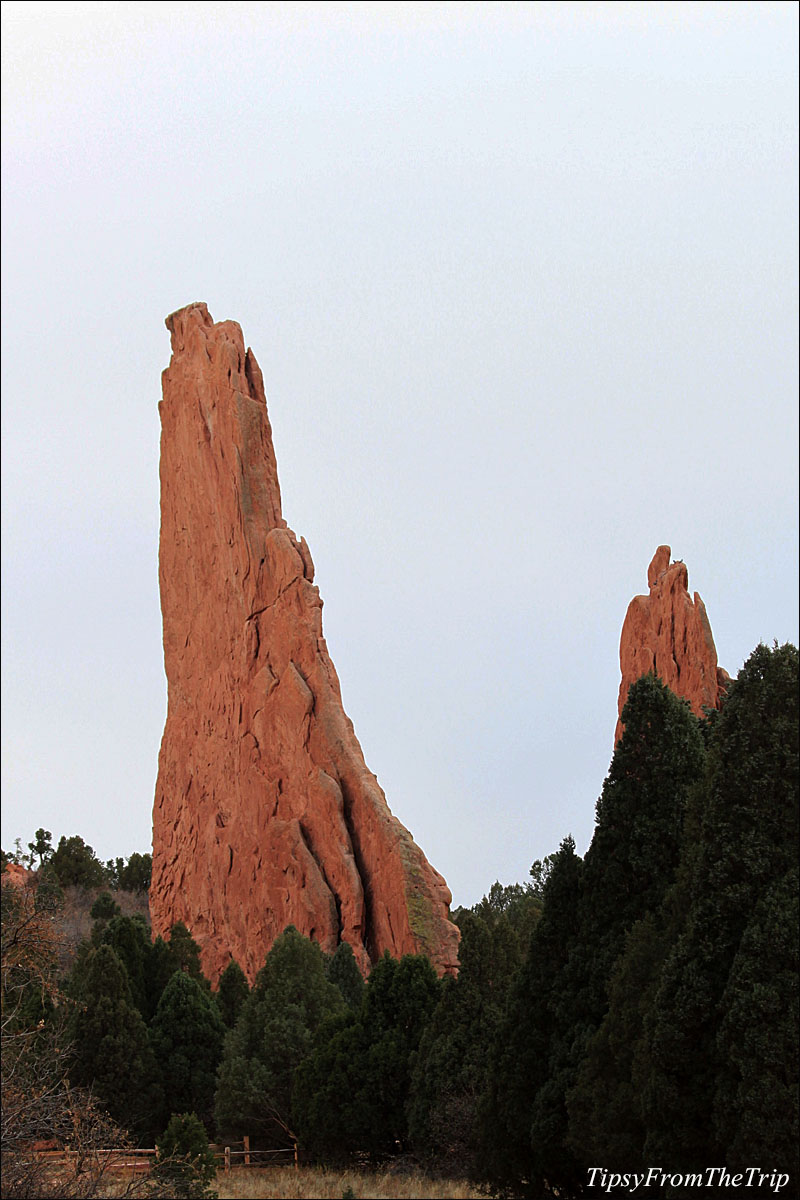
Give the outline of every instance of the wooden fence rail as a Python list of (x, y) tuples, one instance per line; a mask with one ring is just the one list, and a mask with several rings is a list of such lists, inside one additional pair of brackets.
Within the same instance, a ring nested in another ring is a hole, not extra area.
[[(35, 1151), (37, 1157), (55, 1163), (66, 1163), (78, 1157), (99, 1159), (117, 1157), (114, 1168), (143, 1171), (152, 1169), (150, 1159), (156, 1155), (156, 1149), (140, 1149), (120, 1148), (94, 1149), (88, 1152), (81, 1152), (66, 1148)], [(249, 1138), (245, 1137), (242, 1141), (232, 1144), (243, 1149), (233, 1149), (231, 1145), (213, 1144), (209, 1146), (226, 1174), (235, 1166), (248, 1167), (257, 1163), (267, 1166), (275, 1156), (291, 1156), (294, 1167), (299, 1167), (297, 1143), (291, 1147), (269, 1150), (251, 1150)]]

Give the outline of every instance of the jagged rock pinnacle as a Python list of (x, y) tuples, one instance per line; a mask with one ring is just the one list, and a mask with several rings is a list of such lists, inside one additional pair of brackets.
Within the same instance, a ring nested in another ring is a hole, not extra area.
[(261, 372), (235, 321), (214, 323), (204, 303), (191, 304), (168, 317), (173, 356), (162, 378), (160, 583), (169, 709), (161, 747), (154, 811), (153, 875), (150, 896), (153, 934), (166, 934), (174, 922), (182, 920), (200, 945), (204, 971), (215, 981), (233, 955), (252, 981), (274, 939), (291, 923), (331, 953), (341, 939), (349, 942), (363, 971), (384, 951), (427, 953), (440, 973), (456, 970), (459, 933), (447, 916), (451, 892), (389, 808), (343, 709), (338, 678), (323, 638), (320, 596), (308, 547), (285, 523)]
[[(696, 716), (702, 716), (704, 708), (717, 708), (729, 678), (728, 673), (717, 665), (717, 653), (705, 607), (698, 593), (692, 598), (688, 591), (688, 571), (682, 560), (671, 561), (671, 547), (662, 544), (657, 550), (649, 566), (647, 575), (649, 594), (634, 597), (628, 608), (620, 639), (620, 664), (622, 677), (617, 710), (621, 716), (630, 684), (652, 670), (679, 696), (688, 700)], [(615, 740), (619, 740), (624, 727), (618, 719)]]

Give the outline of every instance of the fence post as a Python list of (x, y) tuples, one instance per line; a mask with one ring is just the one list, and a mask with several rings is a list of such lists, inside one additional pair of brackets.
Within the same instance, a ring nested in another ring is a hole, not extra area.
[(243, 1138), (244, 1156), (244, 1164), (246, 1167), (250, 1165), (250, 1157), (249, 1152), (250, 1148), (249, 1139), (249, 1135), (245, 1135)]
[(230, 1146), (225, 1146), (224, 1151), (224, 1169), (225, 1173), (229, 1173), (231, 1168), (231, 1155)]

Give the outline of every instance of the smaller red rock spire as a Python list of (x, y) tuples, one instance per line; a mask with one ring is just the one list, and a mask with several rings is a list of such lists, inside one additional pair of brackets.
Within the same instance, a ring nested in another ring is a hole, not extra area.
[[(688, 591), (688, 571), (682, 560), (671, 561), (671, 546), (663, 545), (658, 547), (647, 571), (649, 594), (636, 596), (630, 603), (623, 626), (620, 643), (620, 664), (622, 677), (619, 694), (618, 711), (621, 716), (630, 685), (643, 675), (653, 671), (679, 696), (688, 700), (696, 716), (702, 716), (704, 708), (718, 708), (729, 677), (728, 673), (717, 665), (717, 654), (705, 607), (698, 593), (692, 598)], [(617, 720), (615, 743), (623, 732), (622, 722)]]

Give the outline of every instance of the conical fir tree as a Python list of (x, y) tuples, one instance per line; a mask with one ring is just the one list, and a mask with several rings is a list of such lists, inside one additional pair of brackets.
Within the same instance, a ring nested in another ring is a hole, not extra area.
[(457, 978), (446, 979), (440, 999), (424, 1031), (413, 1065), (411, 1088), (407, 1107), (410, 1137), (416, 1149), (425, 1151), (441, 1165), (448, 1158), (453, 1169), (462, 1172), (475, 1166), (478, 1102), (487, 1085), (491, 1048), (501, 1022), (510, 981), (521, 960), (520, 941), (505, 912), (494, 914), (491, 923), (474, 911), (462, 912), (458, 921), (462, 936), (459, 949), (460, 968)]
[[(750, 1163), (772, 1155), (777, 1140), (794, 1163), (789, 1147), (798, 1145), (796, 1082), (793, 1067), (786, 1067), (786, 1046), (793, 1046), (789, 1059), (796, 1061), (796, 1030), (788, 1031), (797, 989), (791, 961), (798, 935), (791, 903), (791, 877), (798, 855), (798, 651), (791, 645), (771, 648), (761, 645), (754, 651), (729, 689), (727, 700), (710, 727), (708, 779), (693, 819), (697, 832), (696, 846), (687, 848), (687, 864), (676, 889), (674, 929), (654, 1002), (646, 1023), (650, 1067), (645, 1097), (648, 1157), (671, 1162), (677, 1170), (692, 1170), (701, 1162)], [(788, 1091), (795, 1097), (765, 1130), (765, 1114), (774, 1113), (774, 1102)]]
[(182, 971), (175, 971), (161, 996), (151, 1027), (151, 1042), (163, 1072), (164, 1105), (162, 1115), (162, 1128), (173, 1114), (193, 1112), (208, 1128), (212, 1128), (216, 1074), (221, 1057), (225, 1028), (216, 1003), (198, 981)]
[(338, 987), (344, 1000), (354, 1012), (358, 1012), (361, 1006), (364, 992), (365, 983), (357, 964), (351, 946), (344, 941), (339, 944), (328, 964), (327, 975), (329, 981)]
[(162, 1100), (160, 1074), (143, 1020), (133, 1003), (125, 968), (112, 948), (104, 945), (93, 952), (86, 968), (83, 984), (83, 997), (73, 1018), (71, 1031), (74, 1050), (70, 1081), (75, 1085), (91, 1088), (98, 1100), (119, 1124), (134, 1134), (154, 1133), (154, 1116), (161, 1111)]
[(685, 818), (692, 796), (702, 784), (706, 756), (701, 728), (686, 702), (680, 699), (652, 673), (632, 684), (622, 716), (624, 728), (597, 806), (595, 834), (586, 856), (581, 900), (579, 944), (565, 977), (565, 988), (578, 999), (573, 1030), (571, 1081), (567, 1102), (570, 1119), (568, 1143), (578, 1157), (600, 1155), (610, 1167), (629, 1171), (642, 1165), (644, 1131), (633, 1067), (647, 1003), (663, 950), (659, 909), (674, 880), (680, 858)]
[(563, 1044), (574, 1021), (562, 980), (578, 931), (577, 917), (583, 862), (576, 854), (574, 840), (568, 836), (552, 859), (552, 866), (543, 890), (543, 912), (532, 934), (527, 957), (511, 985), (506, 1012), (495, 1041), (488, 1073), (488, 1086), (479, 1110), (481, 1176), (498, 1193), (539, 1198), (547, 1178), (572, 1181), (577, 1169), (573, 1156), (562, 1148), (567, 1121), (563, 1097), (549, 1110), (550, 1128), (541, 1132), (535, 1144), (531, 1142), (531, 1124), (536, 1098), (558, 1083)]
[(221, 1134), (256, 1136), (262, 1143), (283, 1146), (294, 1135), (291, 1098), (294, 1073), (310, 1050), (315, 1032), (326, 1018), (345, 1008), (340, 991), (326, 980), (323, 955), (318, 945), (301, 935), (294, 927), (288, 927), (275, 941), (233, 1028), (226, 1040), (218, 1078), (215, 1109), (217, 1128)]
[(248, 996), (250, 991), (246, 976), (237, 962), (232, 958), (220, 977), (216, 997), (223, 1023), (228, 1029), (232, 1029), (235, 1025), (242, 1007)]

